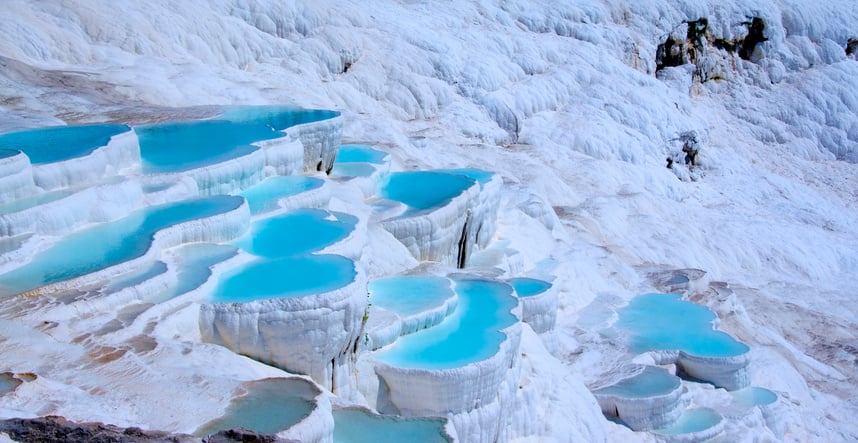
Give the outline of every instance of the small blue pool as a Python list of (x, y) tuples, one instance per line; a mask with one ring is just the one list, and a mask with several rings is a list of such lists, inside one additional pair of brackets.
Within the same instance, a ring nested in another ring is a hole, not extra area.
[(757, 387), (750, 387), (730, 392), (735, 403), (744, 407), (762, 406), (775, 403), (778, 399), (778, 395), (768, 389)]
[(275, 210), (279, 208), (278, 203), (279, 199), (311, 190), (320, 188), (324, 185), (324, 180), (315, 177), (297, 176), (274, 176), (266, 179), (258, 184), (243, 191), (239, 194), (247, 199), (250, 210), (253, 215)]
[(543, 293), (552, 287), (552, 283), (537, 279), (523, 277), (519, 278), (512, 278), (507, 281), (512, 285), (516, 292), (520, 297), (529, 297)]
[(439, 369), (451, 369), (487, 359), (497, 353), (500, 345), (507, 338), (502, 330), (514, 324), (518, 320), (511, 311), (518, 303), (510, 286), (504, 283), (476, 278), (464, 278), (455, 280), (455, 290), (458, 295), (458, 305), (454, 313), (437, 325), (400, 338), (392, 346), (377, 353), (377, 359), (389, 365), (404, 368)]
[(706, 408), (687, 409), (674, 424), (666, 428), (654, 431), (659, 434), (668, 435), (676, 435), (700, 432), (710, 428), (721, 422), (722, 418), (718, 413), (711, 409)]
[(344, 144), (339, 147), (335, 163), (361, 163), (384, 164), (384, 161), (388, 154), (382, 151), (375, 149), (370, 146), (353, 144)]
[(412, 276), (394, 276), (375, 280), (369, 283), (368, 288), (370, 295), (370, 302), (375, 306), (394, 312), (403, 316), (413, 315), (440, 306), (455, 295), (452, 286), (452, 282), (448, 279), (439, 277), (422, 275)]
[(238, 208), (244, 201), (242, 197), (221, 195), (212, 197), (188, 200), (151, 207), (137, 211), (122, 219), (112, 222), (101, 224), (65, 237), (50, 248), (35, 255), (31, 262), (15, 270), (0, 276), (0, 295), (12, 295), (34, 289), (44, 285), (79, 277), (144, 255), (151, 246), (154, 234), (158, 231), (174, 225), (227, 212)]
[(382, 197), (403, 203), (415, 210), (424, 210), (436, 208), (447, 204), (450, 200), (459, 195), (475, 184), (475, 180), (464, 175), (458, 175), (432, 171), (393, 172), (382, 188), (381, 193)]
[(331, 172), (332, 175), (344, 177), (368, 177), (377, 171), (372, 164), (364, 163), (341, 163), (335, 162)]
[(630, 337), (630, 347), (633, 352), (646, 352), (652, 350), (681, 350), (689, 354), (701, 357), (728, 357), (741, 355), (749, 351), (748, 346), (736, 340), (726, 333), (714, 330), (712, 323), (716, 316), (708, 308), (683, 300), (680, 295), (670, 294), (645, 294), (636, 297), (626, 306), (618, 311), (619, 316), (616, 326), (628, 332)]
[(449, 174), (465, 176), (475, 180), (480, 184), (481, 188), (492, 179), (495, 174), (494, 172), (484, 170), (475, 168), (458, 168), (454, 169), (441, 169), (436, 171)]
[(353, 282), (357, 274), (354, 261), (338, 255), (308, 255), (306, 256), (285, 257), (271, 260), (263, 259), (255, 261), (228, 272), (221, 276), (213, 295), (213, 302), (220, 303), (249, 302), (263, 299), (293, 297), (300, 297), (328, 292), (345, 286)]
[(629, 378), (624, 379), (615, 384), (595, 390), (593, 394), (612, 395), (625, 398), (645, 398), (659, 396), (668, 394), (674, 391), (680, 386), (681, 382), (679, 378), (665, 370), (660, 368), (650, 367), (646, 367), (639, 373)]
[(401, 442), (440, 443), (448, 443), (452, 441), (445, 431), (445, 420), (438, 418), (405, 418), (393, 416), (376, 415), (358, 408), (334, 409), (334, 443), (397, 443)]
[(237, 241), (237, 245), (248, 252), (261, 257), (273, 258), (305, 254), (318, 251), (347, 237), (354, 229), (358, 221), (356, 217), (348, 214), (317, 209), (301, 209), (254, 222), (249, 233)]
[(112, 124), (97, 124), (95, 125), (80, 125), (49, 127), (5, 134), (0, 136), (0, 150), (19, 150), (23, 152), (30, 158), (30, 162), (35, 165), (57, 162), (88, 155), (98, 148), (108, 144), (111, 137), (131, 130), (129, 126)]
[(265, 434), (274, 434), (288, 429), (310, 415), (317, 405), (315, 399), (319, 392), (309, 381), (297, 379), (267, 379), (253, 382), (247, 389), (247, 394), (232, 401), (224, 416), (207, 423), (193, 433), (197, 436), (204, 436), (213, 434), (223, 430), (242, 428)]

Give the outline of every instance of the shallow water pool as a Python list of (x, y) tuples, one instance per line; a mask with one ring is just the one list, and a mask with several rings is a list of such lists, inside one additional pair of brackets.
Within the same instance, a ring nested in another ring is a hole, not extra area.
[(409, 171), (392, 173), (387, 182), (382, 188), (381, 193), (382, 197), (403, 203), (416, 210), (426, 210), (442, 206), (475, 184), (475, 180), (466, 176), (430, 171)]
[(654, 431), (658, 434), (675, 435), (699, 432), (710, 428), (718, 424), (722, 419), (721, 415), (709, 408), (687, 409), (678, 420), (672, 425), (666, 428)]
[(512, 278), (507, 281), (512, 285), (516, 292), (520, 297), (529, 297), (543, 293), (553, 286), (551, 283), (542, 280), (522, 277), (520, 278)]
[(305, 296), (332, 291), (352, 283), (357, 275), (354, 262), (347, 258), (337, 255), (306, 255), (308, 256), (285, 257), (271, 260), (261, 259), (232, 270), (221, 276), (212, 296), (215, 303), (249, 302), (262, 299)]
[(239, 194), (247, 199), (250, 210), (253, 215), (275, 210), (279, 207), (277, 203), (279, 199), (314, 189), (317, 189), (323, 186), (324, 180), (315, 177), (297, 176), (274, 176), (266, 179), (258, 184), (240, 192)]
[(680, 386), (681, 382), (679, 378), (665, 370), (660, 368), (650, 367), (646, 367), (639, 373), (629, 378), (624, 379), (615, 384), (595, 390), (594, 394), (614, 395), (626, 398), (644, 398), (665, 395), (675, 390)]
[(77, 125), (50, 127), (17, 132), (0, 135), (0, 150), (19, 150), (25, 153), (30, 159), (31, 165), (44, 164), (67, 160), (88, 155), (98, 148), (108, 144), (111, 137), (131, 130), (130, 126), (113, 124), (96, 124), (94, 125)]
[(335, 423), (334, 430), (334, 443), (393, 443), (406, 442), (447, 443), (451, 441), (444, 430), (445, 420), (438, 418), (406, 418), (390, 416), (377, 415), (358, 408), (337, 409), (333, 413)]
[(689, 354), (704, 357), (728, 357), (740, 355), (749, 351), (748, 346), (734, 339), (726, 333), (714, 330), (712, 323), (717, 317), (708, 308), (683, 300), (680, 295), (670, 294), (645, 294), (636, 297), (626, 306), (618, 311), (617, 327), (628, 332), (632, 351), (637, 353), (653, 350), (681, 350)]
[(373, 148), (371, 146), (354, 144), (344, 144), (339, 147), (335, 163), (361, 163), (384, 164), (384, 160), (388, 155), (387, 153)]
[(221, 195), (212, 197), (188, 200), (151, 207), (136, 211), (126, 217), (116, 221), (97, 225), (65, 237), (51, 247), (35, 255), (30, 263), (0, 276), (0, 295), (12, 295), (24, 292), (49, 284), (83, 276), (144, 255), (150, 247), (155, 233), (170, 226), (227, 212), (238, 208), (244, 201), (242, 197)]
[(731, 392), (735, 403), (744, 407), (762, 406), (774, 403), (778, 400), (778, 395), (768, 389), (757, 387), (750, 387)]
[(252, 224), (250, 232), (235, 242), (238, 246), (250, 253), (262, 257), (273, 258), (300, 255), (318, 251), (347, 237), (354, 229), (358, 220), (354, 215), (317, 209), (299, 209), (269, 218), (257, 221)]
[(249, 386), (245, 395), (233, 400), (223, 416), (204, 425), (193, 433), (197, 436), (204, 436), (216, 433), (222, 430), (242, 428), (261, 433), (274, 434), (290, 428), (308, 416), (316, 407), (315, 398), (320, 392), (309, 381), (297, 379), (268, 379), (252, 382)]
[(393, 276), (372, 281), (368, 285), (368, 290), (370, 294), (370, 302), (375, 306), (394, 312), (403, 316), (407, 316), (415, 314), (440, 306), (455, 295), (452, 286), (452, 282), (448, 279), (439, 277), (422, 275), (414, 275), (412, 276)]
[(458, 296), (458, 304), (455, 312), (435, 326), (399, 338), (393, 345), (377, 354), (377, 359), (389, 365), (404, 368), (439, 369), (447, 369), (459, 367), (489, 358), (497, 352), (506, 335), (502, 330), (514, 324), (518, 320), (511, 310), (518, 304), (510, 286), (500, 282), (475, 278), (465, 278), (455, 280), (455, 290)]

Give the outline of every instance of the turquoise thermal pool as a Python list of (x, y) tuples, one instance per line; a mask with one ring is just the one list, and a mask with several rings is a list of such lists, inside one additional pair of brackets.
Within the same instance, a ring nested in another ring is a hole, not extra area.
[(507, 281), (512, 285), (516, 292), (520, 297), (529, 297), (543, 293), (553, 286), (551, 283), (542, 280), (522, 277), (523, 278), (512, 278)]
[(399, 338), (393, 345), (377, 354), (378, 360), (389, 365), (402, 368), (439, 369), (451, 369), (487, 359), (497, 353), (506, 335), (502, 330), (514, 324), (518, 318), (510, 311), (518, 304), (510, 286), (504, 283), (476, 278), (455, 279), (455, 290), (458, 295), (458, 304), (455, 312), (437, 325)]
[(447, 300), (451, 299), (455, 294), (452, 287), (452, 282), (448, 279), (439, 277), (420, 275), (413, 276), (393, 276), (372, 281), (368, 285), (368, 290), (370, 294), (370, 301), (373, 305), (396, 313), (405, 316), (413, 315), (440, 306)]
[(0, 159), (2, 159), (12, 157), (16, 155), (20, 152), (16, 149), (0, 149)]
[(237, 245), (248, 252), (261, 257), (273, 258), (306, 254), (320, 250), (347, 237), (354, 229), (358, 219), (354, 216), (348, 214), (317, 209), (300, 209), (254, 222), (249, 233), (237, 241)]
[(384, 160), (388, 154), (384, 152), (365, 145), (349, 144), (344, 144), (339, 147), (336, 159), (336, 163), (361, 163), (384, 164)]
[(197, 288), (206, 282), (212, 275), (211, 267), (236, 255), (238, 251), (234, 246), (206, 243), (195, 243), (183, 246), (178, 253), (178, 259), (179, 263), (177, 275), (177, 285), (169, 291), (162, 297), (164, 300), (181, 295)]
[(391, 174), (388, 181), (383, 187), (381, 193), (382, 197), (403, 203), (416, 210), (426, 210), (442, 206), (475, 184), (475, 180), (467, 176), (431, 171), (410, 171), (408, 172), (399, 172)]
[(281, 137), (285, 135), (282, 131), (292, 126), (337, 117), (339, 113), (332, 111), (325, 111), (277, 106), (228, 107), (223, 114), (215, 119), (146, 125), (136, 128), (139, 140), (144, 173), (171, 173), (185, 171), (222, 162), (244, 156), (258, 149), (252, 143)]
[(302, 176), (274, 176), (266, 179), (258, 184), (247, 189), (238, 194), (245, 197), (247, 201), (252, 214), (258, 214), (274, 210), (279, 208), (278, 200), (282, 198), (298, 194), (307, 191), (320, 188), (324, 185), (324, 180), (319, 178)]
[(756, 406), (762, 406), (774, 403), (778, 400), (778, 395), (768, 389), (757, 387), (750, 387), (731, 392), (735, 403), (748, 408)]
[(478, 182), (481, 187), (490, 181), (495, 174), (493, 172), (475, 168), (458, 168), (456, 169), (445, 169), (435, 170), (438, 172), (468, 177)]
[(170, 226), (231, 211), (239, 207), (244, 201), (242, 197), (220, 195), (213, 197), (188, 200), (151, 207), (137, 211), (119, 220), (94, 226), (67, 236), (51, 247), (35, 255), (30, 263), (0, 276), (0, 295), (12, 295), (35, 289), (41, 286), (83, 276), (144, 255), (151, 246), (155, 233)]
[(717, 317), (708, 308), (683, 300), (680, 295), (670, 294), (645, 294), (636, 297), (626, 306), (617, 311), (619, 316), (616, 327), (628, 331), (631, 350), (638, 353), (654, 350), (680, 350), (699, 357), (730, 357), (740, 355), (749, 351), (748, 346), (734, 339), (726, 333), (714, 330), (712, 323)]
[(451, 441), (445, 430), (445, 420), (437, 418), (404, 418), (379, 415), (357, 408), (333, 410), (334, 424), (333, 443), (393, 443), (404, 442), (447, 443)]
[(249, 302), (263, 299), (300, 297), (309, 295), (320, 294), (338, 289), (352, 283), (357, 275), (354, 263), (350, 259), (337, 255), (306, 255), (308, 256), (286, 257), (270, 260), (257, 260), (226, 273), (220, 277), (218, 285), (213, 294), (213, 302), (220, 303)]
[(680, 379), (664, 369), (652, 367), (645, 367), (641, 372), (629, 378), (624, 379), (612, 385), (595, 390), (593, 394), (610, 395), (627, 398), (645, 398), (665, 395), (677, 389), (681, 383)]
[[(29, 157), (31, 164), (44, 164), (67, 160), (88, 155), (100, 147), (106, 146), (112, 137), (131, 130), (129, 126), (113, 124), (97, 124), (95, 125), (84, 125), (62, 126), (36, 129), (0, 135), (0, 150), (19, 150), (23, 152)], [(0, 158), (6, 157), (0, 154)]]
[(274, 434), (288, 429), (310, 415), (316, 406), (315, 398), (320, 392), (310, 382), (299, 379), (266, 379), (251, 383), (244, 396), (234, 399), (223, 416), (204, 425), (193, 433), (198, 436), (204, 436), (216, 433), (222, 430), (234, 429), (239, 427), (260, 433)]
[(365, 163), (341, 163), (335, 162), (331, 172), (332, 175), (346, 177), (368, 177), (377, 171), (373, 165)]
[(723, 419), (720, 415), (712, 409), (706, 408), (698, 408), (696, 409), (690, 409), (684, 412), (680, 418), (672, 425), (666, 428), (655, 431), (656, 433), (666, 435), (676, 435), (700, 432), (710, 428), (718, 424)]

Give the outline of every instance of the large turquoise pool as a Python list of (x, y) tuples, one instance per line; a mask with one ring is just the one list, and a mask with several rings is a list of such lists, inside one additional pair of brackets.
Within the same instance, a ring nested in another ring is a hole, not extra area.
[(49, 284), (82, 276), (144, 255), (151, 245), (156, 232), (165, 228), (188, 221), (212, 216), (230, 211), (239, 207), (244, 201), (242, 197), (221, 195), (212, 197), (188, 200), (151, 207), (137, 211), (119, 220), (94, 226), (67, 236), (51, 247), (35, 255), (31, 262), (15, 270), (0, 276), (0, 295), (12, 295), (28, 291)]
[(381, 192), (382, 197), (403, 203), (416, 210), (424, 210), (431, 209), (445, 205), (452, 199), (461, 194), (475, 183), (475, 180), (467, 176), (433, 171), (409, 171), (392, 173), (387, 181), (383, 186)]
[(314, 189), (317, 189), (323, 186), (324, 180), (315, 177), (297, 176), (274, 176), (266, 179), (256, 185), (244, 190), (239, 194), (247, 199), (250, 210), (254, 215), (274, 210), (279, 208), (278, 201), (279, 199)]
[(726, 333), (714, 330), (712, 322), (717, 318), (708, 308), (683, 300), (680, 295), (670, 294), (646, 294), (633, 298), (630, 303), (618, 312), (619, 317), (616, 326), (629, 333), (631, 351), (636, 352), (644, 352), (652, 350), (682, 350), (689, 354), (704, 357), (727, 357), (740, 355), (749, 351), (748, 346), (734, 339)]
[(403, 368), (444, 369), (456, 368), (487, 359), (497, 353), (500, 345), (507, 338), (502, 330), (514, 324), (518, 320), (511, 310), (518, 304), (510, 286), (504, 283), (476, 278), (464, 278), (455, 280), (455, 290), (458, 295), (458, 304), (455, 312), (437, 325), (400, 338), (392, 345), (377, 354), (378, 360), (390, 365)]
[(451, 441), (445, 430), (445, 420), (438, 418), (407, 418), (378, 415), (356, 408), (334, 410), (334, 443), (397, 443), (401, 442), (440, 443), (447, 443)]
[(32, 164), (43, 164), (67, 160), (88, 155), (98, 148), (107, 145), (111, 137), (131, 130), (127, 125), (105, 124), (98, 124), (94, 125), (77, 125), (42, 128), (0, 135), (0, 150), (19, 150), (23, 152), (29, 157)]
[(251, 143), (285, 136), (282, 131), (292, 126), (336, 117), (339, 113), (332, 111), (311, 110), (284, 106), (244, 106), (226, 108), (224, 113), (215, 119), (147, 125), (136, 128), (139, 138), (144, 173), (169, 173), (185, 171), (217, 163), (247, 155), (257, 149)]
[(368, 290), (370, 294), (370, 302), (375, 306), (406, 316), (413, 315), (440, 306), (455, 295), (451, 280), (439, 277), (422, 275), (398, 276), (388, 277), (372, 281), (368, 285)]
[(338, 212), (331, 212), (319, 209), (299, 209), (269, 218), (254, 222), (249, 233), (237, 241), (237, 245), (256, 256), (271, 258), (300, 255), (318, 251), (345, 238), (353, 231), (358, 220), (355, 216)]
[(309, 381), (298, 379), (269, 379), (254, 382), (249, 386), (245, 395), (236, 399), (232, 402), (223, 416), (203, 425), (193, 433), (197, 436), (204, 436), (216, 433), (223, 430), (242, 428), (265, 434), (274, 434), (288, 429), (310, 415), (316, 406), (315, 398), (320, 392)]
[(357, 276), (354, 262), (347, 258), (337, 255), (308, 255), (304, 256), (285, 257), (271, 260), (260, 259), (230, 271), (221, 276), (213, 295), (213, 301), (218, 303), (249, 302), (262, 299), (304, 296), (328, 292), (350, 284)]

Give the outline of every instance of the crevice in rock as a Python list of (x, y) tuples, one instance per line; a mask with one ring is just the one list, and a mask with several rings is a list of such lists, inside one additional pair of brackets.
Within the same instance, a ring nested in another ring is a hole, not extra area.
[(745, 23), (748, 27), (748, 34), (743, 40), (739, 49), (739, 56), (745, 60), (750, 60), (757, 45), (757, 44), (769, 40), (763, 36), (765, 28), (765, 23), (760, 17), (754, 17), (750, 23)]
[(459, 242), (458, 243), (457, 268), (462, 269), (465, 267), (467, 259), (468, 228), (470, 220), (470, 213), (468, 213), (464, 224), (462, 230)]

